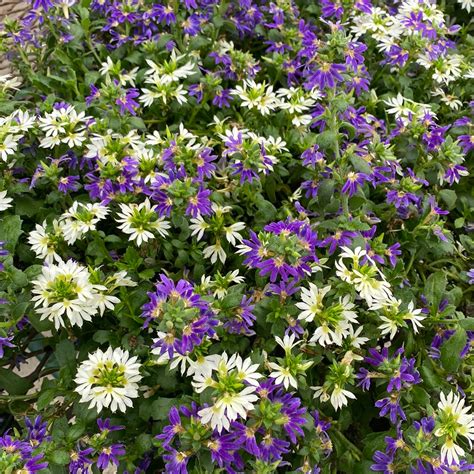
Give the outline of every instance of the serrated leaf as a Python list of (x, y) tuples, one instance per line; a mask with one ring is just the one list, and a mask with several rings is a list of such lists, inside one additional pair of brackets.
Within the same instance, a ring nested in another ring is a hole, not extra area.
[(462, 328), (458, 328), (454, 334), (442, 345), (441, 350), (441, 362), (446, 371), (450, 373), (455, 373), (459, 366), (461, 362), (460, 354), (462, 350), (465, 346), (467, 341), (467, 335), (466, 331)]
[(424, 294), (428, 301), (428, 302), (432, 304), (433, 309), (437, 310), (442, 299), (445, 291), (447, 282), (445, 273), (441, 270), (430, 275), (427, 280), (424, 289)]
[(24, 378), (16, 374), (12, 371), (4, 368), (0, 368), (0, 387), (5, 390), (11, 395), (22, 395), (26, 393), (33, 384), (26, 378)]
[(5, 248), (9, 250), (13, 254), (15, 247), (22, 232), (21, 228), (22, 224), (22, 219), (17, 215), (12, 215), (4, 217), (0, 220), (0, 241), (5, 241)]

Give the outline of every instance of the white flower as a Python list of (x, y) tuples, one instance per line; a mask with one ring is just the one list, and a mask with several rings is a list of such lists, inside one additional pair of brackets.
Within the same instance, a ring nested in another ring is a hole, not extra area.
[(296, 340), (296, 338), (295, 334), (291, 334), (291, 335), (286, 334), (283, 339), (283, 341), (280, 337), (276, 336), (275, 335), (275, 339), (278, 345), (284, 349), (286, 353), (291, 353), (291, 350), (299, 344), (303, 342), (302, 340)]
[(157, 64), (149, 59), (145, 60), (150, 67), (144, 74), (149, 77), (157, 78), (166, 84), (179, 81), (186, 78), (195, 73), (195, 64), (189, 61), (180, 67), (178, 64), (187, 55), (178, 55), (177, 49), (173, 49), (170, 56), (170, 59), (163, 61), (163, 64)]
[[(220, 431), (229, 427), (231, 422), (240, 417), (246, 420), (247, 412), (253, 409), (253, 403), (259, 398), (255, 394), (258, 379), (263, 376), (257, 372), (258, 364), (252, 364), (250, 358), (243, 360), (238, 354), (234, 354), (229, 358), (225, 352), (218, 359), (214, 356), (207, 356), (205, 361), (211, 361), (205, 370), (194, 373), (192, 384), (196, 392), (200, 393), (209, 388), (214, 389), (215, 401), (213, 406), (200, 410), (199, 414), (203, 424), (210, 423), (212, 428)], [(250, 385), (245, 386), (244, 382)]]
[(55, 109), (50, 113), (45, 113), (45, 117), (39, 117), (40, 128), (45, 132), (46, 136), (41, 140), (40, 147), (47, 148), (51, 148), (60, 143), (64, 143), (70, 147), (79, 146), (86, 140), (86, 123), (92, 118), (85, 115), (85, 111), (78, 113), (73, 106), (69, 106)]
[(203, 254), (204, 258), (209, 258), (213, 264), (217, 262), (217, 257), (223, 263), (225, 263), (226, 259), (226, 254), (224, 250), (221, 245), (220, 241), (216, 241), (216, 243), (212, 245), (207, 246), (203, 251)]
[(357, 314), (351, 310), (356, 306), (350, 300), (348, 294), (344, 298), (340, 298), (338, 303), (331, 304), (326, 307), (323, 303), (324, 296), (331, 290), (331, 286), (327, 286), (321, 289), (312, 283), (309, 283), (309, 289), (302, 288), (301, 295), (303, 301), (295, 305), (304, 312), (299, 314), (298, 319), (311, 322), (315, 319), (318, 326), (310, 340), (311, 343), (317, 343), (323, 346), (334, 343), (338, 345), (342, 345), (343, 338), (347, 337), (350, 333), (351, 323), (357, 322)]
[(114, 220), (122, 224), (119, 227), (123, 232), (130, 235), (129, 240), (135, 240), (138, 246), (147, 241), (155, 238), (154, 231), (163, 237), (167, 237), (170, 225), (163, 217), (158, 218), (156, 211), (157, 206), (152, 207), (148, 197), (144, 202), (139, 204), (120, 204), (121, 212), (117, 214), (119, 218)]
[(421, 323), (426, 317), (423, 313), (421, 309), (414, 309), (414, 303), (410, 302), (408, 305), (407, 312), (403, 313), (403, 318), (411, 322), (413, 326), (414, 333), (416, 334), (418, 333), (418, 329), (423, 327)]
[(254, 393), (256, 388), (252, 386), (248, 386), (237, 393), (232, 393), (226, 392), (222, 397), (217, 400), (215, 406), (224, 408), (226, 418), (230, 421), (236, 420), (239, 416), (245, 420), (248, 412), (254, 408), (253, 402), (258, 401), (258, 396)]
[(296, 378), (292, 375), (290, 369), (286, 367), (282, 367), (277, 364), (273, 362), (269, 362), (268, 365), (273, 371), (269, 376), (275, 379), (275, 384), (283, 384), (286, 390), (290, 385), (295, 388), (299, 387), (298, 386)]
[(1, 139), (0, 140), (0, 155), (3, 161), (7, 162), (9, 155), (13, 155), (17, 151), (18, 145), (18, 141), (22, 136), (8, 134)]
[(426, 317), (422, 315), (422, 309), (414, 309), (414, 303), (410, 301), (406, 312), (400, 311), (401, 300), (392, 297), (385, 299), (374, 301), (369, 307), (370, 310), (375, 311), (383, 310), (384, 314), (380, 316), (383, 324), (379, 326), (382, 335), (390, 334), (390, 339), (393, 339), (397, 333), (400, 327), (407, 327), (406, 321), (410, 321), (412, 323), (415, 334), (417, 333), (419, 328), (423, 327), (421, 323)]
[(7, 197), (7, 192), (5, 191), (0, 191), (0, 211), (3, 211), (13, 206), (10, 204), (13, 200), (13, 198), (11, 198)]
[(87, 233), (96, 229), (96, 224), (107, 216), (109, 211), (107, 207), (99, 203), (86, 203), (86, 204), (75, 201), (69, 210), (62, 214), (60, 220), (61, 230), (67, 243), (70, 245), (74, 244), (76, 240), (80, 239)]
[(0, 75), (0, 88), (1, 86), (3, 92), (8, 89), (13, 89), (17, 90), (18, 88), (21, 84), (21, 79), (17, 77), (14, 77), (10, 74)]
[(189, 358), (189, 367), (187, 371), (187, 376), (191, 376), (201, 374), (211, 374), (213, 370), (217, 368), (219, 361), (220, 363), (221, 358), (217, 353), (212, 355), (205, 356), (198, 356), (195, 361)]
[(464, 437), (468, 440), (470, 448), (474, 439), (474, 415), (470, 413), (471, 406), (465, 406), (465, 399), (451, 391), (447, 396), (441, 392), (436, 415), (436, 425), (435, 436), (443, 438), (444, 443), (441, 449), (441, 459), (449, 464), (459, 463), (459, 457), (465, 454), (464, 449), (456, 444), (458, 435)]
[(14, 118), (14, 123), (18, 123), (15, 126), (16, 130), (24, 132), (32, 128), (35, 124), (36, 120), (36, 116), (30, 116), (29, 111), (18, 110), (12, 114), (12, 118)]
[(37, 280), (33, 281), (32, 299), (35, 303), (36, 310), (41, 316), (40, 320), (47, 319), (54, 322), (56, 330), (67, 325), (64, 320), (65, 315), (71, 326), (75, 325), (82, 327), (84, 321), (91, 321), (93, 316), (98, 312), (99, 298), (98, 290), (106, 290), (107, 288), (101, 285), (94, 285), (90, 283), (90, 274), (88, 269), (71, 260), (64, 262), (60, 261), (57, 265), (53, 264), (43, 266), (42, 273)]
[(357, 270), (354, 270), (354, 277), (353, 282), (356, 289), (361, 297), (366, 300), (369, 307), (376, 300), (382, 300), (389, 299), (392, 295), (390, 288), (390, 284), (384, 279), (378, 280), (371, 274), (363, 273)]
[(215, 404), (211, 406), (203, 409), (198, 412), (202, 424), (206, 424), (209, 423), (211, 427), (221, 433), (223, 429), (228, 430), (230, 427), (230, 421), (225, 414), (225, 407), (221, 404), (219, 405)]
[(28, 237), (28, 241), (31, 246), (32, 251), (35, 252), (37, 257), (43, 259), (46, 263), (60, 262), (63, 260), (56, 251), (59, 243), (62, 238), (62, 231), (59, 223), (55, 220), (53, 224), (54, 233), (47, 233), (47, 224), (45, 220), (42, 225), (36, 223), (35, 230), (30, 232)]
[(456, 96), (448, 94), (443, 90), (440, 88), (436, 88), (432, 93), (433, 96), (439, 96), (441, 101), (442, 102), (447, 105), (453, 110), (458, 110), (462, 105), (462, 103)]
[(465, 9), (469, 14), (470, 12), (472, 7), (474, 10), (474, 0), (457, 0), (457, 3), (461, 5), (461, 8)]
[(384, 316), (380, 316), (380, 318), (383, 322), (384, 323), (378, 326), (378, 327), (381, 331), (381, 335), (384, 336), (382, 335), (390, 334), (390, 340), (392, 340), (395, 336), (397, 332), (399, 327), (396, 320), (387, 318), (389, 317)]
[(303, 288), (301, 290), (301, 296), (302, 302), (296, 303), (296, 305), (299, 309), (303, 310), (298, 316), (298, 320), (304, 320), (308, 322), (313, 321), (316, 315), (320, 314), (324, 307), (323, 304), (323, 299), (326, 294), (331, 290), (331, 286), (327, 286), (320, 289), (318, 286), (312, 283), (309, 283), (309, 289)]
[(98, 293), (97, 300), (97, 305), (101, 316), (103, 315), (106, 309), (113, 310), (115, 306), (115, 304), (120, 303), (120, 299), (114, 296), (105, 294), (103, 293)]
[(461, 76), (462, 72), (461, 69), (462, 61), (463, 57), (457, 54), (453, 54), (446, 57), (441, 57), (436, 63), (435, 71), (432, 76), (435, 81), (439, 83), (449, 84)]
[(360, 247), (357, 247), (353, 250), (347, 247), (343, 246), (341, 248), (342, 252), (340, 254), (340, 258), (348, 258), (352, 259), (353, 263), (359, 263), (360, 259), (366, 255), (367, 253), (365, 250)]
[(276, 108), (280, 102), (273, 91), (273, 86), (269, 86), (265, 83), (256, 83), (253, 79), (243, 80), (243, 86), (235, 86), (237, 87), (230, 92), (241, 100), (241, 106), (250, 109), (256, 108), (262, 115), (267, 115)]
[(366, 337), (361, 337), (360, 335), (364, 328), (363, 325), (359, 326), (355, 332), (352, 326), (350, 326), (349, 330), (349, 334), (347, 337), (351, 346), (354, 348), (360, 348), (370, 339)]
[(209, 228), (209, 224), (205, 222), (202, 216), (200, 215), (199, 215), (195, 218), (191, 218), (190, 221), (191, 223), (189, 227), (192, 231), (192, 236), (197, 236), (197, 241), (200, 241), (203, 237), (205, 231)]
[(119, 411), (125, 412), (127, 408), (133, 406), (132, 399), (138, 397), (138, 383), (142, 377), (139, 372), (141, 366), (136, 357), (130, 357), (128, 352), (118, 348), (113, 349), (109, 347), (105, 352), (99, 349), (94, 354), (89, 354), (89, 358), (80, 365), (75, 380), (77, 386), (75, 391), (81, 395), (80, 402), (90, 402), (89, 408), (96, 408), (99, 413), (104, 408), (109, 408), (113, 412)]
[(356, 396), (351, 392), (340, 387), (336, 383), (336, 385), (332, 392), (330, 397), (330, 401), (333, 406), (335, 410), (337, 410), (342, 407), (347, 405), (348, 401), (348, 398), (352, 399), (356, 399)]
[(336, 383), (330, 395), (325, 387), (318, 386), (314, 387), (309, 387), (315, 391), (314, 398), (319, 398), (323, 402), (330, 401), (333, 406), (335, 410), (337, 410), (348, 404), (348, 398), (352, 399), (356, 399), (355, 395), (351, 392), (342, 388)]
[(225, 227), (224, 226), (225, 236), (226, 238), (229, 243), (235, 246), (236, 244), (236, 240), (241, 241), (243, 236), (238, 232), (244, 229), (245, 229), (245, 223), (241, 222), (237, 222), (229, 226)]

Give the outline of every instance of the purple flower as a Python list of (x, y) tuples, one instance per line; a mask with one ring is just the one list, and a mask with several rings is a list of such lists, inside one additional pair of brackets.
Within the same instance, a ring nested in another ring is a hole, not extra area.
[(297, 444), (297, 436), (305, 436), (302, 427), (306, 422), (304, 415), (306, 412), (306, 408), (300, 406), (302, 401), (298, 398), (288, 397), (282, 401), (284, 401), (281, 411), (284, 422), (282, 423), (283, 427), (293, 444)]
[(164, 449), (169, 449), (170, 445), (174, 438), (174, 437), (184, 431), (181, 421), (180, 415), (178, 409), (173, 406), (168, 414), (168, 418), (170, 422), (170, 425), (166, 425), (163, 429), (162, 433), (156, 436), (156, 438), (162, 440)]
[(394, 66), (403, 67), (409, 59), (409, 52), (396, 45), (392, 45), (385, 53), (386, 60), (382, 61), (382, 64), (388, 64)]
[(467, 331), (467, 342), (465, 346), (462, 350), (460, 354), (460, 357), (464, 358), (468, 355), (471, 350), (474, 349), (474, 331)]
[(359, 186), (363, 186), (364, 183), (369, 180), (369, 176), (363, 173), (356, 172), (349, 172), (347, 176), (347, 180), (343, 186), (341, 192), (347, 194), (351, 197), (356, 193)]
[(432, 433), (435, 427), (435, 420), (431, 417), (423, 417), (420, 422), (414, 421), (413, 425), (417, 431), (422, 430), (425, 435), (428, 435)]
[(400, 405), (400, 400), (398, 394), (392, 394), (391, 396), (377, 401), (375, 404), (376, 407), (381, 409), (379, 415), (384, 416), (388, 414), (392, 423), (392, 424), (396, 424), (398, 416), (403, 420), (406, 420), (406, 416)]
[(226, 108), (230, 107), (230, 103), (232, 99), (232, 97), (231, 93), (229, 89), (219, 89), (215, 91), (215, 94), (212, 100), (212, 104), (222, 109), (222, 108)]
[[(9, 251), (3, 247), (6, 245), (4, 241), (0, 241), (0, 257), (8, 256), (9, 255)], [(2, 262), (0, 262), (0, 271), (3, 271), (5, 267), (4, 266)]]
[(234, 460), (234, 452), (239, 448), (240, 442), (236, 442), (232, 440), (234, 438), (232, 434), (226, 434), (228, 435), (223, 435), (212, 438), (206, 442), (206, 446), (207, 446), (211, 453), (211, 457), (212, 461), (217, 463), (221, 467), (230, 463)]
[(156, 291), (147, 293), (150, 301), (144, 305), (142, 315), (145, 319), (144, 327), (148, 327), (152, 321), (156, 322), (159, 331), (158, 338), (154, 339), (153, 348), (160, 348), (160, 354), (167, 352), (171, 359), (175, 351), (181, 354), (192, 351), (194, 347), (200, 345), (205, 336), (213, 337), (214, 333), (213, 327), (218, 323), (207, 302), (202, 299), (200, 295), (194, 293), (192, 285), (185, 280), (179, 280), (176, 284), (162, 273), (156, 287)]
[(333, 64), (325, 62), (321, 64), (319, 68), (310, 75), (305, 83), (305, 88), (309, 90), (317, 86), (321, 89), (328, 87), (333, 89), (337, 83), (343, 80), (341, 73), (345, 72), (347, 66), (340, 64)]
[(125, 426), (119, 425), (111, 425), (110, 419), (109, 418), (103, 419), (98, 417), (97, 422), (98, 427), (101, 432), (105, 432), (107, 434), (110, 432), (117, 431), (125, 429)]
[(120, 114), (125, 114), (127, 110), (131, 115), (136, 115), (135, 109), (139, 107), (139, 103), (134, 100), (132, 100), (139, 96), (139, 91), (133, 88), (126, 91), (125, 94), (120, 97), (114, 102), (118, 105), (120, 109)]
[(41, 416), (38, 415), (33, 422), (27, 417), (25, 419), (25, 424), (28, 431), (27, 435), (27, 439), (33, 446), (37, 446), (45, 440), (49, 440), (51, 438), (47, 436), (47, 422), (43, 422)]
[(232, 422), (232, 433), (235, 438), (235, 442), (239, 442), (246, 451), (250, 454), (255, 456), (259, 456), (260, 450), (257, 444), (256, 437), (256, 430), (252, 427), (248, 427), (238, 422)]
[(268, 224), (260, 235), (261, 239), (252, 231), (250, 231), (250, 240), (243, 240), (243, 244), (247, 247), (244, 254), (246, 258), (244, 263), (252, 268), (259, 268), (261, 276), (269, 275), (272, 283), (279, 278), (287, 282), (291, 276), (297, 281), (312, 271), (309, 263), (316, 262), (315, 248), (318, 243), (317, 234), (313, 232), (310, 226), (303, 221), (292, 221), (288, 219), (285, 221), (281, 221)]
[(252, 304), (254, 298), (243, 295), (239, 307), (233, 309), (231, 318), (224, 323), (224, 326), (229, 333), (242, 334), (249, 336), (256, 334), (251, 328), (257, 317), (252, 312), (256, 306)]
[(451, 185), (455, 183), (459, 183), (461, 176), (466, 176), (468, 173), (467, 168), (463, 166), (454, 164), (450, 164), (446, 170), (444, 175), (444, 179)]
[(68, 466), (70, 474), (83, 474), (89, 472), (90, 465), (94, 462), (92, 460), (89, 456), (94, 452), (94, 448), (85, 448), (87, 449), (72, 452), (70, 456), (71, 457), (71, 461)]
[(393, 464), (394, 460), (393, 454), (388, 454), (381, 451), (376, 451), (373, 457), (374, 464), (371, 465), (370, 469), (373, 471), (382, 472), (385, 474), (394, 474), (395, 472)]
[(169, 25), (176, 22), (176, 16), (173, 7), (169, 5), (154, 4), (152, 9), (153, 11), (153, 15), (157, 20), (159, 22)]
[(25, 472), (29, 474), (33, 474), (37, 472), (47, 468), (48, 466), (48, 462), (40, 462), (44, 459), (44, 454), (41, 453), (33, 457), (29, 458), (20, 471), (21, 472)]
[(336, 19), (340, 19), (344, 12), (344, 10), (340, 2), (337, 0), (333, 2), (329, 0), (321, 0), (321, 4), (322, 8), (321, 12), (323, 18), (335, 17)]
[(185, 33), (191, 36), (195, 36), (200, 33), (201, 29), (201, 22), (198, 15), (194, 14), (192, 14), (181, 23), (184, 33)]
[(324, 247), (329, 246), (329, 250), (328, 252), (331, 256), (339, 247), (344, 246), (350, 246), (353, 238), (357, 237), (357, 232), (351, 231), (338, 231), (332, 235), (327, 237), (322, 241), (320, 245)]
[(48, 11), (53, 5), (53, 4), (52, 0), (33, 0), (33, 3), (32, 8), (35, 9), (42, 8), (46, 11)]
[(298, 292), (300, 288), (293, 279), (288, 281), (281, 281), (277, 284), (272, 282), (269, 286), (269, 289), (271, 293), (275, 294), (280, 296), (280, 301), (284, 302), (288, 297)]
[(474, 284), (474, 268), (472, 269), (470, 269), (466, 274), (469, 279), (469, 284)]
[(169, 454), (163, 455), (163, 459), (166, 463), (165, 469), (167, 473), (172, 474), (188, 474), (187, 467), (186, 467), (189, 459), (187, 454), (184, 452), (176, 451), (175, 449), (171, 449)]
[(195, 196), (190, 197), (188, 201), (188, 205), (185, 211), (186, 215), (190, 215), (195, 218), (200, 215), (208, 215), (212, 213), (211, 200), (210, 202), (209, 196), (213, 193), (209, 190), (201, 188)]
[(291, 46), (279, 41), (278, 42), (274, 41), (266, 41), (263, 43), (268, 45), (266, 52), (269, 53), (274, 52), (280, 54), (284, 54), (285, 51), (289, 51), (292, 49)]
[(266, 461), (278, 460), (282, 458), (282, 455), (289, 452), (290, 442), (274, 437), (271, 432), (267, 432), (263, 437), (262, 441), (259, 445), (260, 450), (259, 457)]
[(107, 468), (111, 462), (117, 466), (118, 466), (120, 462), (116, 456), (123, 456), (126, 452), (123, 444), (114, 444), (110, 446), (102, 448), (99, 455), (97, 462), (97, 467), (103, 469)]
[(63, 177), (59, 178), (58, 185), (58, 190), (63, 193), (66, 194), (70, 191), (77, 191), (79, 188), (79, 183), (80, 177), (78, 176), (65, 176), (67, 177)]
[(387, 391), (390, 392), (394, 390), (400, 391), (402, 388), (402, 383), (404, 386), (408, 385), (408, 386), (420, 383), (421, 379), (419, 373), (415, 367), (415, 362), (416, 362), (414, 358), (408, 359), (405, 356), (402, 360), (400, 367), (392, 376), (387, 387)]
[(17, 440), (13, 438), (10, 435), (6, 434), (0, 437), (0, 447), (4, 451), (11, 453), (17, 453), (21, 455), (21, 457), (25, 458), (31, 455), (33, 448), (28, 442), (24, 441)]
[(204, 93), (204, 84), (200, 83), (196, 84), (194, 84), (190, 85), (188, 89), (189, 95), (195, 97), (198, 104), (202, 101)]
[(356, 375), (356, 378), (359, 379), (359, 383), (356, 385), (361, 387), (364, 391), (369, 389), (371, 384), (371, 379), (372, 373), (370, 372), (366, 369), (362, 367)]
[(85, 98), (86, 104), (88, 106), (90, 106), (93, 101), (99, 98), (101, 94), (99, 89), (93, 84), (91, 84), (89, 85), (90, 91), (90, 95)]
[(385, 255), (387, 255), (389, 259), (390, 263), (392, 267), (395, 267), (397, 262), (397, 257), (403, 253), (399, 250), (401, 246), (400, 243), (397, 242), (385, 250)]
[(11, 336), (1, 337), (0, 338), (0, 359), (3, 358), (4, 354), (4, 348), (7, 347), (12, 348), (16, 346), (10, 342), (12, 341), (14, 336), (12, 334)]
[(324, 154), (320, 151), (319, 150), (319, 146), (316, 144), (306, 150), (302, 153), (301, 157), (303, 160), (303, 166), (310, 166), (315, 169), (317, 162), (324, 161)]
[(439, 359), (441, 354), (440, 352), (440, 348), (444, 342), (448, 340), (455, 332), (455, 330), (446, 330), (440, 328), (437, 333), (434, 337), (431, 343), (430, 348), (428, 352), (431, 358), (435, 359)]
[(460, 135), (458, 138), (460, 144), (465, 154), (474, 149), (474, 135)]

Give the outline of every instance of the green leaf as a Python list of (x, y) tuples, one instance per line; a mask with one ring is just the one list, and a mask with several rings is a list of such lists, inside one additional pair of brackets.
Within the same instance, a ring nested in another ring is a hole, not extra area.
[(469, 331), (474, 331), (474, 318), (467, 318), (465, 319), (459, 320), (459, 324), (464, 330)]
[(68, 452), (64, 450), (54, 450), (51, 454), (49, 458), (53, 464), (61, 465), (65, 465), (69, 463), (71, 459), (70, 460), (70, 456)]
[(76, 363), (76, 351), (74, 345), (70, 340), (64, 339), (56, 346), (55, 353), (56, 358), (58, 362), (61, 367), (66, 366), (74, 370)]
[(4, 368), (0, 368), (0, 387), (4, 388), (10, 395), (22, 395), (26, 393), (32, 385), (32, 384), (27, 378), (23, 378), (16, 374), (12, 371)]
[(431, 303), (434, 310), (436, 311), (441, 301), (445, 291), (447, 282), (445, 273), (441, 270), (430, 275), (427, 280), (424, 289), (424, 294), (429, 302)]
[(467, 341), (467, 335), (466, 331), (462, 328), (458, 328), (451, 338), (441, 347), (441, 361), (444, 368), (450, 373), (455, 373), (460, 365), (461, 361), (460, 353), (465, 346)]
[(25, 215), (29, 217), (34, 216), (40, 210), (42, 203), (39, 199), (34, 199), (26, 194), (21, 196), (15, 197), (15, 213), (18, 215)]
[(21, 218), (17, 215), (11, 215), (3, 218), (0, 222), (0, 241), (4, 241), (6, 242), (5, 246), (12, 254), (18, 241), (19, 237), (22, 233), (21, 226), (22, 226), (22, 222)]
[(151, 416), (156, 420), (164, 420), (168, 418), (168, 414), (170, 409), (176, 404), (176, 400), (173, 398), (160, 398), (152, 402), (151, 412)]
[(446, 204), (449, 210), (454, 208), (457, 199), (457, 195), (455, 191), (448, 189), (444, 189), (439, 192), (439, 195), (441, 198)]
[(364, 159), (357, 155), (351, 155), (350, 160), (357, 171), (371, 175), (370, 174), (372, 173), (372, 169), (369, 165)]
[(48, 390), (44, 390), (38, 398), (37, 403), (37, 408), (38, 410), (42, 410), (47, 407), (50, 403), (55, 397), (56, 393), (56, 389), (46, 389)]

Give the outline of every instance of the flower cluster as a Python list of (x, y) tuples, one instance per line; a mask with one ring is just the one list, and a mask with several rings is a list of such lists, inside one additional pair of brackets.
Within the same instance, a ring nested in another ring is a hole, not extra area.
[(13, 474), (40, 471), (83, 473), (220, 472), (452, 473), (473, 470), (474, 338), (474, 211), (472, 160), (474, 149), (474, 2), (470, 0), (323, 0), (316, 2), (301, 0), (30, 0), (30, 8), (18, 20), (4, 19), (0, 35), (0, 48), (12, 71), (0, 77), (0, 434), (0, 471)]

